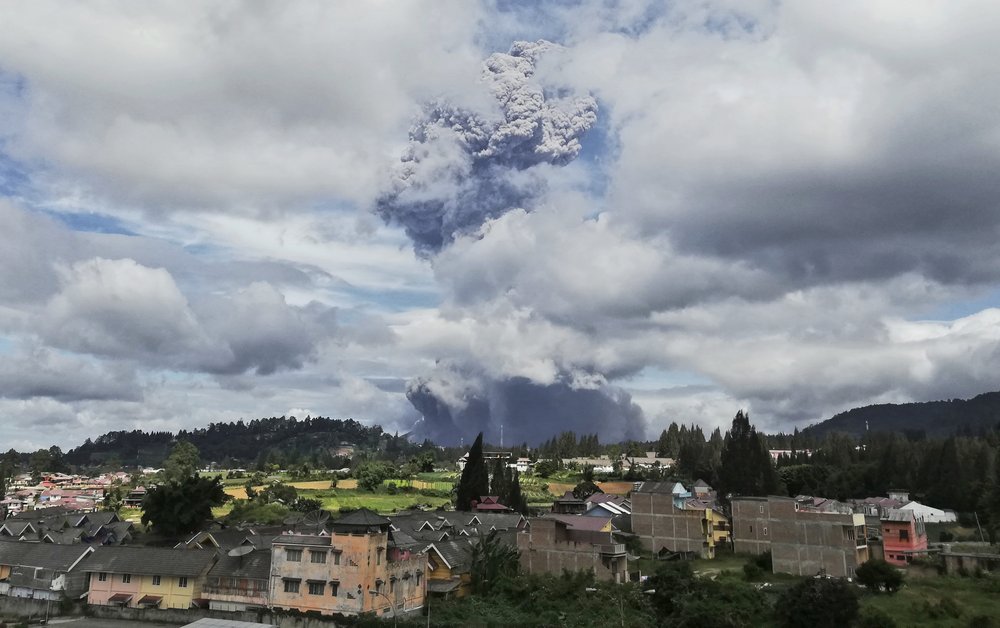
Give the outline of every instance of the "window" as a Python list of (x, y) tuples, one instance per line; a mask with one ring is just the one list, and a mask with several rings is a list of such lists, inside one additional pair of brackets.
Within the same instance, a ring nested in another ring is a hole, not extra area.
[(325, 564), (327, 560), (327, 556), (326, 552), (322, 551), (310, 551), (310, 559), (311, 563), (316, 564)]
[(752, 533), (753, 533), (753, 527), (751, 524), (749, 527), (749, 532)]
[(768, 535), (768, 532), (767, 527), (764, 527), (763, 530), (763, 535), (766, 536)]
[(334, 552), (333, 557), (333, 564), (336, 565), (340, 565), (341, 563), (341, 556), (340, 552)]
[(395, 591), (395, 579), (390, 579), (390, 593), (394, 593)]
[(161, 576), (157, 575), (153, 575), (155, 576), (152, 576), (152, 585), (155, 586), (160, 586), (161, 584)]
[(122, 583), (123, 583), (127, 584), (131, 582), (131, 574), (123, 574), (122, 577)]
[(108, 574), (104, 572), (102, 572), (98, 574), (98, 581), (101, 582), (106, 582), (108, 579)]
[(381, 554), (382, 556), (381, 548), (377, 548), (376, 553), (376, 565), (380, 565), (381, 563)]
[(178, 587), (182, 588), (186, 588), (188, 585), (188, 578), (186, 577), (180, 577), (178, 580)]
[(902, 541), (908, 541), (909, 537), (908, 530), (902, 528), (899, 532), (899, 539)]
[(762, 514), (763, 514), (764, 510), (763, 505), (760, 505), (759, 508), (759, 513)]
[(308, 593), (311, 595), (324, 595), (325, 584), (322, 582), (315, 582), (311, 581), (307, 583), (308, 585)]
[(299, 593), (300, 580), (284, 579), (284, 593)]
[(338, 580), (330, 582), (331, 595), (335, 597), (338, 595), (339, 584)]
[(417, 574), (416, 572), (416, 577), (415, 582), (418, 587), (419, 587), (422, 574), (418, 572)]
[(287, 561), (294, 562), (300, 562), (302, 557), (302, 550), (298, 549), (286, 549), (286, 557)]

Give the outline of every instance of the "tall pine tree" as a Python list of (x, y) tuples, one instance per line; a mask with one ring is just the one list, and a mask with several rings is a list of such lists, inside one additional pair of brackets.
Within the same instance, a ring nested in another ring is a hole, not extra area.
[(749, 415), (741, 409), (735, 417), (730, 430), (726, 433), (721, 454), (721, 465), (719, 471), (720, 495), (747, 496), (761, 496), (778, 493), (780, 486), (780, 482), (765, 444), (749, 421)]
[(483, 454), (483, 434), (480, 432), (468, 453), (468, 459), (461, 475), (456, 493), (456, 510), (465, 511), (472, 510), (472, 500), (479, 500), (481, 496), (487, 495), (489, 490), (489, 476)]

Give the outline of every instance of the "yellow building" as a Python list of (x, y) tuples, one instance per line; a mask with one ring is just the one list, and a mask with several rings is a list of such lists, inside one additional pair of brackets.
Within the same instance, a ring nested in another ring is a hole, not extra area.
[(216, 552), (208, 550), (183, 550), (143, 547), (120, 546), (116, 547), (100, 547), (79, 566), (89, 577), (88, 604), (100, 605), (186, 609), (191, 607), (196, 599), (200, 599), (205, 576), (217, 558)]
[(454, 597), (458, 598), (466, 596), (471, 590), (471, 558), (472, 546), (468, 537), (432, 543), (426, 550), (428, 566), (428, 594), (448, 598)]

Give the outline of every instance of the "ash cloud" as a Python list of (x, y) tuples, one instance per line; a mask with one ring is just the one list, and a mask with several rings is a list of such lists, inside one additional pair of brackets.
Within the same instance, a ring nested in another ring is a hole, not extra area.
[(409, 144), (395, 170), (387, 192), (377, 200), (376, 211), (386, 222), (403, 226), (417, 253), (428, 258), (459, 236), (475, 233), (484, 223), (515, 208), (529, 209), (546, 188), (540, 168), (566, 165), (579, 155), (581, 138), (597, 120), (597, 102), (592, 96), (578, 96), (545, 86), (536, 71), (540, 59), (561, 49), (557, 44), (542, 40), (534, 42), (516, 41), (507, 53), (495, 53), (484, 62), (483, 81), (497, 105), (491, 112), (479, 112), (445, 103), (428, 105), (423, 118), (410, 131)]
[(490, 442), (498, 442), (502, 424), (505, 443), (527, 443), (535, 445), (562, 431), (571, 430), (579, 434), (597, 433), (602, 441), (609, 442), (645, 438), (645, 420), (641, 409), (623, 389), (606, 385), (595, 388), (577, 388), (567, 382), (537, 383), (521, 376), (502, 380), (471, 376), (467, 373), (450, 372), (416, 379), (409, 383), (406, 396), (424, 418), (415, 431), (421, 436), (430, 438), (439, 443), (454, 443), (463, 437), (467, 443), (481, 430)]

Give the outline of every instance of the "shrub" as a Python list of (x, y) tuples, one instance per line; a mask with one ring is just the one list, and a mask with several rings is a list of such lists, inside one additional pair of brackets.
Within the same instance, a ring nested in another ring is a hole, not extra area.
[(811, 578), (802, 581), (789, 589), (782, 595), (775, 608), (777, 622), (779, 626), (790, 628), (838, 628), (851, 625), (858, 615), (859, 603), (854, 588), (843, 579), (823, 578)]
[(743, 565), (744, 578), (749, 581), (755, 581), (761, 578), (763, 571), (759, 565), (752, 561), (749, 561)]
[(890, 594), (895, 593), (903, 585), (903, 575), (899, 570), (884, 560), (874, 559), (866, 562), (856, 569), (856, 580), (874, 592), (884, 591)]
[(896, 628), (897, 625), (894, 619), (886, 612), (873, 607), (865, 607), (860, 614), (858, 624), (858, 628)]
[(931, 619), (958, 618), (962, 613), (961, 607), (951, 598), (942, 598), (935, 604), (929, 600), (925, 600), (923, 606), (924, 613)]
[(994, 628), (999, 625), (994, 619), (994, 618), (988, 615), (978, 615), (971, 617), (968, 623), (969, 628)]
[(954, 534), (946, 530), (942, 530), (939, 534), (939, 542), (952, 542), (955, 538)]

